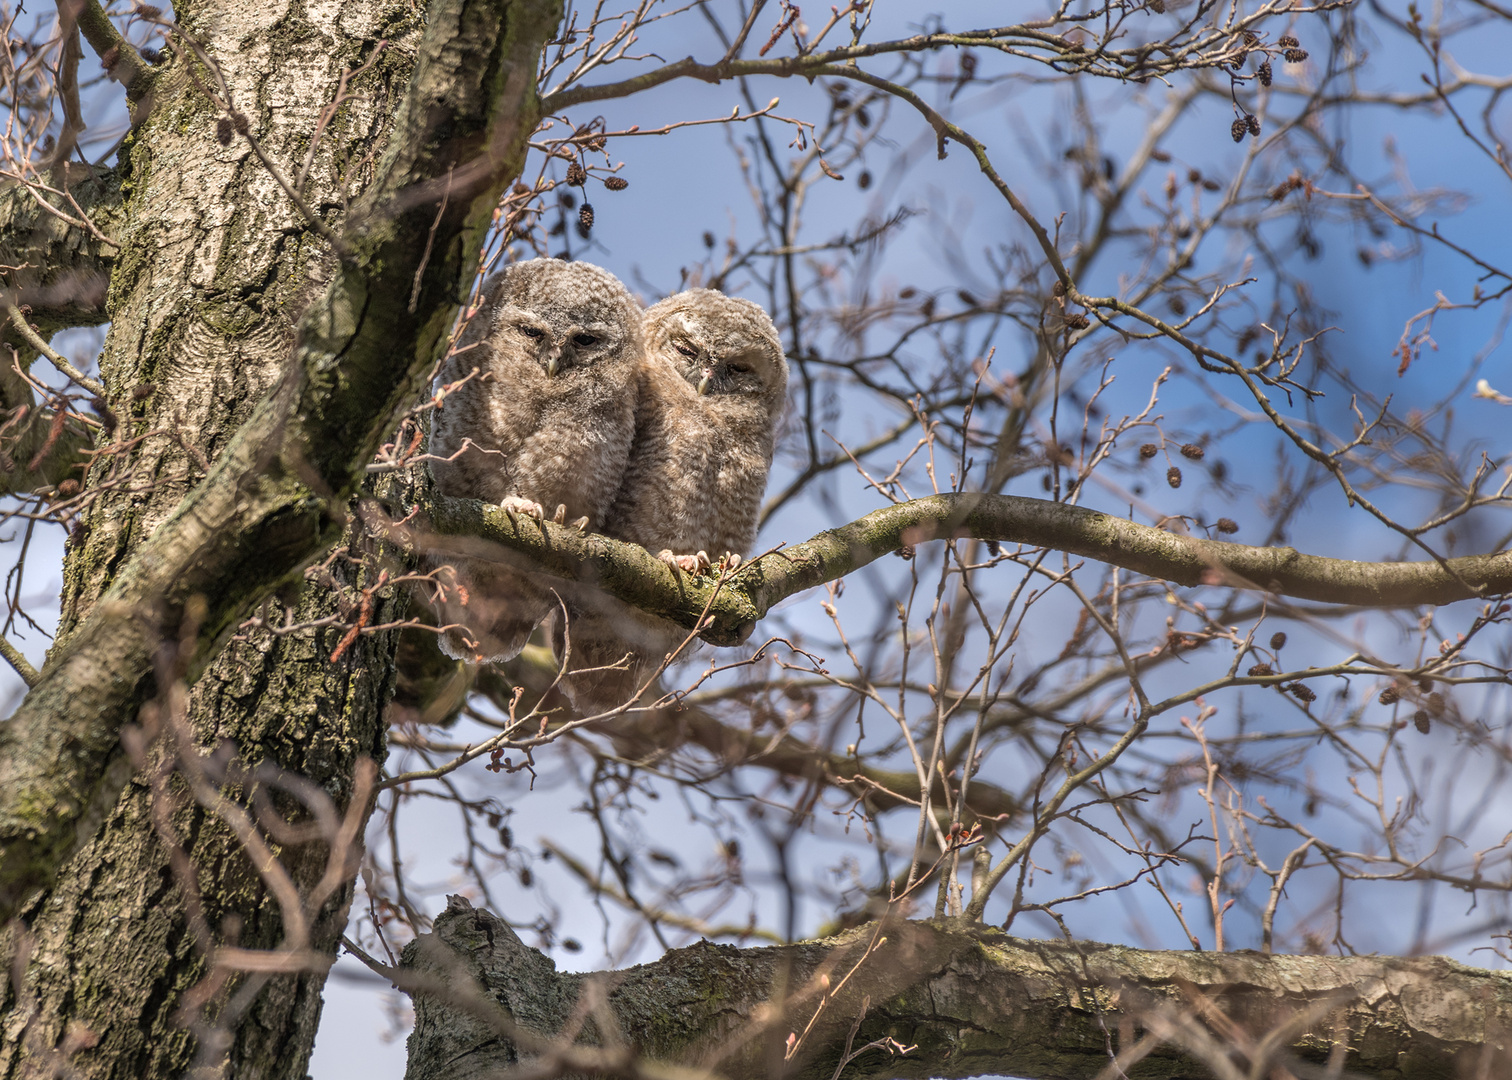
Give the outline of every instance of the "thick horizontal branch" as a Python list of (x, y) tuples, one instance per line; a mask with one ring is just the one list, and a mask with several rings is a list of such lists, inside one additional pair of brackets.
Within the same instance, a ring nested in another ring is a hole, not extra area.
[[(1148, 951), (1101, 944), (1032, 941), (961, 923), (875, 923), (826, 939), (770, 949), (702, 944), (670, 952), (656, 963), (602, 975), (558, 974), (549, 959), (523, 945), (503, 921), (455, 896), (431, 933), (409, 946), (396, 980), (401, 989), (418, 988), (408, 1076), (416, 1080), (493, 1075), (520, 1057), (549, 1056), (551, 1038), (566, 1027), (589, 980), (600, 980), (612, 1019), (631, 1046), (621, 1048), (592, 1034), (607, 1029), (601, 1017), (586, 1039), (639, 1064), (634, 1074), (657, 1077), (675, 1069), (705, 1069), (731, 1080), (830, 1078), (845, 1051), (890, 1038), (912, 1049), (898, 1057), (879, 1047), (859, 1055), (843, 1072), (849, 1078), (961, 1077), (988, 1074), (1066, 1080), (1103, 1076), (1114, 1053), (1123, 1076), (1169, 1080), (1226, 1075), (1312, 1075), (1334, 1052), (1350, 1075), (1412, 1080), (1451, 1078), (1474, 1064), (1498, 1076), (1511, 1064), (1505, 1039), (1512, 1026), (1512, 973), (1474, 969), (1441, 957), (1391, 958)], [(491, 1024), (476, 1001), (501, 1002), (511, 1020)], [(798, 1037), (791, 1058), (784, 1063), (790, 1033)]]
[[(1366, 562), (1305, 555), (1292, 548), (1258, 547), (1183, 536), (1093, 510), (1029, 498), (986, 494), (936, 495), (883, 508), (846, 525), (756, 559), (721, 579), (677, 574), (640, 547), (511, 514), (475, 501), (437, 498), (430, 510), (431, 525), (442, 534), (481, 539), (527, 555), (548, 572), (565, 578), (590, 581), (633, 606), (691, 629), (704, 617), (703, 639), (724, 647), (743, 642), (772, 607), (786, 598), (846, 575), (887, 554), (936, 539), (967, 537), (1047, 548), (1117, 566), (1182, 586), (1214, 585), (1264, 591), (1296, 599), (1365, 607), (1440, 605), (1512, 592), (1512, 552), (1455, 558), (1442, 562)], [(452, 541), (447, 547), (488, 558), (485, 547)]]
[(129, 560), (79, 629), (57, 648), (18, 711), (0, 730), (0, 920), (34, 889), (47, 884), (79, 836), (89, 835), (127, 778), (118, 750), (118, 733), (150, 688), (154, 652), (195, 624), (192, 658), (196, 674), (255, 603), (314, 558), (340, 533), (345, 502), (357, 488), (378, 445), (416, 395), (444, 344), (502, 190), (517, 175), (537, 113), (533, 86), (539, 52), (561, 18), (558, 0), (437, 0), (372, 186), (354, 203), (342, 235), (344, 250), (328, 286), (302, 316), (287, 375), (254, 410), (204, 479)]

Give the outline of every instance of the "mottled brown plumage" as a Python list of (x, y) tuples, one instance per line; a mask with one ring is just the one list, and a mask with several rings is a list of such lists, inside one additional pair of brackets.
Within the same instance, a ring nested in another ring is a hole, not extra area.
[[(645, 312), (646, 349), (640, 372), (635, 436), (621, 486), (606, 516), (605, 534), (642, 545), (686, 571), (705, 560), (746, 555), (753, 544), (774, 446), (777, 423), (786, 398), (787, 366), (773, 322), (759, 305), (706, 289), (694, 289), (669, 297)], [(570, 621), (573, 671), (562, 684), (580, 708), (617, 705), (637, 689), (686, 633), (601, 597), (574, 604), (578, 615)], [(579, 674), (580, 669), (617, 663), (629, 653), (624, 673)]]
[[(430, 449), (437, 488), (441, 494), (487, 500), (517, 512), (578, 522), (587, 529), (599, 531), (622, 480), (632, 438), (642, 349), (641, 312), (621, 283), (609, 272), (588, 264), (539, 259), (510, 266), (485, 283), (482, 302), (441, 373), (443, 384), (457, 384), (434, 415)], [(453, 591), (438, 613), (448, 622), (466, 625), (445, 635), (442, 646), (455, 657), (477, 661), (507, 659), (520, 651), (536, 624), (556, 605), (554, 582), (500, 563), (451, 559), (463, 589)]]
[(650, 308), (644, 316), (645, 360), (641, 367), (635, 438), (622, 483), (604, 524), (606, 534), (683, 556), (703, 551), (716, 558), (727, 553), (745, 555), (753, 542), (787, 383), (787, 366), (772, 320), (758, 304), (705, 289), (693, 289), (668, 298)]

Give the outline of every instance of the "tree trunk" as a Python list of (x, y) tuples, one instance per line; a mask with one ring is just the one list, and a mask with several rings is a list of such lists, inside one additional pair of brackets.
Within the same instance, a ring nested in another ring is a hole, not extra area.
[[(104, 489), (68, 551), (59, 641), (74, 632), (130, 553), (159, 526), (202, 475), (194, 453), (211, 462), (288, 364), (294, 321), (325, 273), (329, 251), (240, 138), (223, 147), (217, 139), (218, 109), (193, 85), (181, 60), (158, 78), (151, 111), (123, 149), (118, 173), (132, 191), (114, 238), (120, 248), (108, 298), (109, 331), (100, 366), (112, 413), (131, 434), (149, 433), (125, 462), (102, 457), (85, 480), (94, 488), (123, 473), (136, 481)], [(152, 821), (150, 787), (136, 779), (125, 788), (100, 830), (76, 852), (51, 892), (33, 897), (5, 945), (30, 952), (20, 996), (7, 994), (0, 1076), (20, 1075), (27, 1062), (59, 1051), (88, 1077), (172, 1076), (227, 1049), (198, 1039), (179, 1021), (185, 993), (206, 975), (209, 963), (188, 924), (184, 897)], [(179, 23), (217, 61), (237, 107), (274, 160), (296, 163), (343, 70), (360, 66), (386, 36), (385, 56), (326, 134), (312, 174), (312, 193), (337, 227), (342, 204), (366, 185), (409, 72), (420, 25), (405, 4), (347, 4), (316, 26), (300, 6), (219, 9), (178, 4)], [(232, 741), (246, 763), (270, 761), (307, 776), (344, 804), (358, 755), (381, 757), (387, 639), (366, 637), (342, 664), (326, 663), (340, 632), (279, 638), (266, 634), (228, 648), (194, 686), (187, 713), (203, 746)], [(202, 807), (182, 798), (172, 823), (199, 878), (204, 921), (217, 932), (234, 913), (243, 946), (271, 948), (281, 939), (280, 911), (226, 825)], [(235, 1075), (300, 1077), (314, 1039), (322, 976), (274, 979), (236, 1030)], [(312, 945), (330, 953), (343, 927), (348, 891), (323, 910)], [(325, 869), (322, 844), (283, 854), (290, 873), (308, 885)], [(338, 608), (337, 592), (322, 582), (307, 590), (300, 616), (317, 618)], [(195, 63), (201, 83), (212, 76)]]
[(1085, 942), (1030, 941), (958, 922), (870, 924), (832, 938), (780, 947), (743, 949), (705, 942), (669, 953), (654, 964), (598, 975), (559, 974), (550, 960), (522, 943), (503, 921), (455, 896), (431, 933), (408, 946), (395, 981), (415, 997), (416, 1026), (409, 1044), (409, 1080), (467, 1080), (533, 1056), (543, 1069), (630, 1074), (640, 1060), (710, 1069), (731, 1080), (784, 1077), (828, 1079), (847, 1054), (846, 1080), (1003, 1074), (1039, 1080), (1077, 1080), (1107, 1075), (1112, 1056), (1130, 1080), (1166, 1080), (1218, 1076), (1321, 1075), (1331, 1057), (1343, 1074), (1410, 1080), (1504, 1076), (1512, 1065), (1512, 974), (1470, 968), (1444, 958), (1343, 957), (1149, 951)]
[[(274, 828), (276, 864), (253, 860), (231, 824), (246, 811), (304, 824), (332, 809), (367, 816), (360, 761), (383, 758), (382, 710), (393, 686), (394, 634), (369, 634), (338, 651), (345, 627), (238, 635), (217, 652), (248, 604), (339, 536), (346, 501), (396, 409), (412, 402), (475, 266), (489, 211), (516, 168), (533, 119), (534, 60), (560, 14), (555, 2), (441, 0), (422, 16), (412, 3), (347, 0), (326, 6), (177, 4), (174, 11), (190, 45), (159, 68), (111, 182), (114, 249), (92, 265), (111, 274), (104, 315), (111, 323), (100, 367), (110, 400), (98, 445), (139, 437), (129, 452), (99, 456), (84, 483), (98, 494), (67, 552), (60, 636), (34, 692), (5, 729), (0, 762), (12, 800), (0, 809), (7, 901), (18, 912), (0, 937), (10, 979), (0, 993), (0, 1078), (61, 1067), (86, 1077), (303, 1077), (319, 1015), (320, 991), (350, 904), (355, 848)], [(354, 590), (374, 585), (385, 554), (349, 530), (336, 559), (292, 592), (297, 622), (355, 611)], [(294, 179), (343, 74), (367, 64), (324, 126), (302, 194), (320, 223), (305, 217), (238, 129), (245, 128), (286, 178)], [(288, 949), (299, 918), (309, 929), (280, 975), (225, 962), (228, 948)], [(260, 540), (284, 511), (263, 489), (282, 484), (316, 527), (286, 530), (290, 542), (277, 549)], [(164, 581), (123, 614), (111, 601), (127, 577)], [(198, 528), (212, 541), (143, 567), (148, 542), (172, 556), (174, 536)], [(363, 371), (365, 331), (387, 345), (388, 379)], [(372, 622), (387, 621), (404, 602), (392, 587), (376, 591)], [(378, 318), (341, 321), (355, 296), (373, 302)], [(471, 188), (434, 188), (483, 158)], [(148, 767), (135, 773), (120, 744), (134, 740)], [(209, 797), (191, 782), (198, 767), (222, 787)], [(216, 494), (237, 512), (202, 521)], [(263, 442), (236, 452), (261, 417)], [(48, 791), (54, 802), (30, 803), (15, 792)], [(175, 716), (194, 745), (173, 747)], [(71, 321), (60, 302), (48, 331)], [(112, 618), (123, 630), (101, 637), (96, 628)]]

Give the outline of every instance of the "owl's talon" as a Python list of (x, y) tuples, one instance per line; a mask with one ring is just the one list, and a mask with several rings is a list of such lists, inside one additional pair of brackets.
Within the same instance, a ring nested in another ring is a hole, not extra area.
[(658, 553), (657, 558), (674, 570), (692, 574), (700, 572), (700, 564), (699, 557), (703, 554), (703, 566), (707, 567), (707, 556), (702, 553), (698, 555), (677, 555), (669, 549), (664, 549)]
[(499, 504), (501, 509), (510, 514), (523, 514), (539, 520), (545, 520), (544, 509), (541, 504), (532, 500), (518, 496), (511, 495), (504, 498)]
[(742, 561), (742, 556), (737, 552), (728, 552), (721, 557), (719, 565), (722, 571), (727, 572), (733, 571), (739, 567)]
[(565, 504), (559, 503), (552, 517), (553, 523), (560, 525), (565, 523), (566, 519), (567, 508)]
[(586, 533), (591, 519), (587, 515), (577, 519), (571, 523), (572, 527), (580, 533)]

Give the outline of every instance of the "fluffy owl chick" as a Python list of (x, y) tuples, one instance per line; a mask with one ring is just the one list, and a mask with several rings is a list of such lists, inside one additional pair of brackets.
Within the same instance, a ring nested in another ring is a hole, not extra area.
[[(437, 489), (444, 495), (483, 499), (516, 512), (579, 522), (582, 527), (599, 531), (621, 482), (631, 444), (643, 348), (641, 312), (620, 281), (602, 268), (583, 263), (538, 258), (509, 266), (485, 283), (479, 308), (440, 373), (444, 384), (457, 384), (434, 415), (430, 447)], [(551, 585), (534, 574), (478, 559), (451, 560), (463, 590), (452, 590), (439, 613), (448, 622), (466, 626), (445, 634), (442, 648), (458, 658), (476, 661), (507, 659), (519, 653), (533, 629), (557, 602)]]
[[(744, 556), (752, 545), (773, 452), (777, 425), (785, 401), (788, 368), (774, 325), (760, 305), (707, 289), (692, 289), (660, 301), (644, 314), (646, 349), (640, 372), (635, 438), (622, 484), (609, 510), (603, 532), (616, 538), (638, 543), (684, 569), (693, 569), (707, 557)], [(598, 596), (591, 605), (578, 604), (578, 617), (571, 621), (571, 672), (562, 685), (578, 706), (604, 707), (626, 700), (686, 633)], [(625, 672), (581, 670), (615, 664), (628, 656)]]

